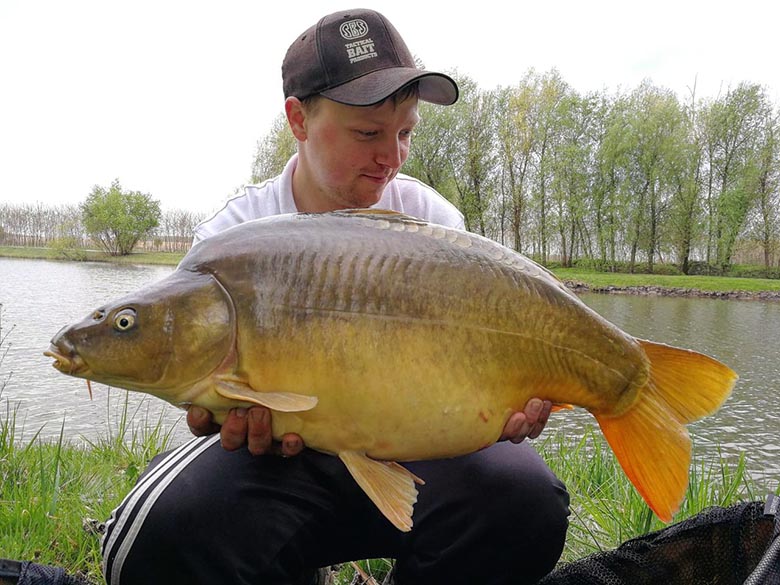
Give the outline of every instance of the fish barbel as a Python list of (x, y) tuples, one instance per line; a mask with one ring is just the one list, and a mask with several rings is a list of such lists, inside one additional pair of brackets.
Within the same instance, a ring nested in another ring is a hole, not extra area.
[(510, 414), (522, 409), (531, 396), (583, 407), (593, 414), (627, 476), (658, 517), (669, 522), (682, 500), (688, 481), (690, 441), (685, 424), (715, 411), (731, 392), (737, 374), (706, 355), (632, 337), (591, 310), (546, 269), (496, 242), (461, 230), (446, 228), (392, 212), (361, 211), (276, 216), (244, 223), (196, 244), (169, 277), (97, 309), (82, 321), (60, 330), (47, 353), (64, 373), (154, 395), (180, 406), (195, 404), (208, 408), (220, 422), (231, 408), (259, 404), (271, 409), (274, 437), (298, 432), (307, 446), (338, 456), (383, 514), (401, 530), (411, 530), (417, 478), (396, 462), (451, 457), (475, 451), (497, 441)]

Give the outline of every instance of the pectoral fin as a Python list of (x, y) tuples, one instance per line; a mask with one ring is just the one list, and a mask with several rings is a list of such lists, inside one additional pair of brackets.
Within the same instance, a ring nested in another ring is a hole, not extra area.
[(414, 483), (425, 483), (402, 466), (394, 462), (385, 462), (372, 459), (361, 453), (353, 451), (345, 451), (338, 454), (355, 480), (390, 522), (400, 530), (406, 532), (411, 531), (413, 506), (417, 499), (417, 492)]
[(216, 392), (223, 397), (244, 402), (251, 402), (281, 412), (297, 412), (311, 410), (316, 406), (318, 401), (317, 397), (287, 392), (262, 392), (256, 391), (246, 383), (224, 379), (216, 382)]

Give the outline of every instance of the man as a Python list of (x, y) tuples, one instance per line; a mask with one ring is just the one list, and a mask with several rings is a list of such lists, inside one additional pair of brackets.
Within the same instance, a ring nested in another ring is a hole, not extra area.
[[(337, 458), (306, 449), (300, 436), (286, 434), (278, 444), (273, 443), (271, 414), (266, 408), (234, 409), (220, 428), (213, 424), (209, 412), (192, 407), (187, 420), (195, 435), (205, 435), (155, 460), (109, 521), (103, 543), (105, 576), (110, 584), (173, 583), (313, 584), (315, 568), (352, 559), (379, 557), (396, 557), (395, 582), (399, 584), (488, 584), (533, 582), (552, 569), (562, 550), (567, 525), (568, 494), (524, 438), (539, 436), (550, 412), (550, 403), (535, 399), (507, 421), (502, 442), (476, 453), (449, 460), (408, 463), (409, 470), (427, 480), (414, 511), (414, 530), (400, 533), (374, 507)], [(317, 212), (372, 206), (400, 211), (452, 227), (464, 227), (462, 214), (431, 188), (398, 172), (408, 156), (412, 132), (418, 121), (417, 99), (449, 106), (457, 100), (457, 85), (448, 76), (417, 69), (400, 35), (382, 15), (366, 9), (329, 14), (302, 34), (288, 50), (282, 68), (286, 116), (298, 144), (298, 154), (289, 161), (282, 174), (229, 201), (222, 210), (196, 228), (196, 242), (246, 220), (287, 212)]]

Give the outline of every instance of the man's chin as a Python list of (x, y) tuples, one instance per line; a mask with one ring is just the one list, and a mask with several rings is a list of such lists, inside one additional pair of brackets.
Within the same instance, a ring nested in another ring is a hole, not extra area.
[(352, 208), (367, 208), (376, 205), (381, 199), (383, 190), (378, 192), (362, 193), (350, 198), (347, 202)]

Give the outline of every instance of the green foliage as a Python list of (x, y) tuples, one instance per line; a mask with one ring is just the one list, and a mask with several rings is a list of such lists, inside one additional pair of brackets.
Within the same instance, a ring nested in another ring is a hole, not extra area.
[(149, 195), (134, 191), (123, 191), (117, 178), (108, 189), (96, 185), (86, 200), (81, 204), (82, 220), (88, 234), (108, 253), (113, 256), (126, 255), (130, 254), (139, 240), (154, 230), (159, 224), (161, 216), (160, 203)]
[(284, 114), (280, 114), (274, 121), (271, 130), (258, 144), (252, 166), (250, 183), (259, 183), (280, 174), (289, 159), (297, 151), (297, 144)]
[(645, 81), (630, 93), (581, 95), (571, 89), (555, 69), (541, 74), (531, 70), (514, 86), (484, 91), (468, 78), (452, 73), (463, 89), (459, 101), (449, 108), (420, 104), (421, 118), (404, 172), (428, 182), (461, 209), (468, 227), (545, 263), (556, 261), (565, 266), (584, 258), (605, 269), (613, 269), (616, 263), (627, 262), (632, 270), (655, 271), (655, 266), (676, 263), (685, 274), (693, 262), (702, 261), (722, 272), (735, 260), (736, 243), (752, 242), (753, 249), (762, 250), (766, 269), (777, 264), (780, 240), (780, 116), (771, 106), (765, 89), (745, 83), (714, 100), (681, 102), (674, 93)]
[(65, 236), (60, 238), (57, 238), (50, 242), (49, 246), (54, 252), (57, 257), (65, 260), (78, 261), (83, 261), (87, 260), (87, 252), (79, 246), (79, 243), (75, 237), (71, 236)]
[(776, 267), (767, 269), (765, 266), (755, 265), (751, 265), (731, 264), (725, 276), (740, 278), (769, 279), (780, 279), (780, 267)]

